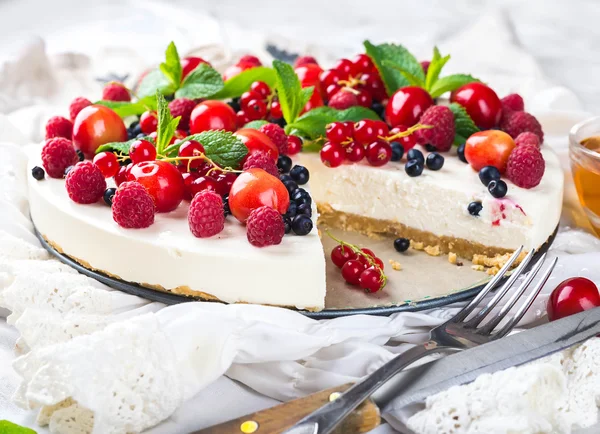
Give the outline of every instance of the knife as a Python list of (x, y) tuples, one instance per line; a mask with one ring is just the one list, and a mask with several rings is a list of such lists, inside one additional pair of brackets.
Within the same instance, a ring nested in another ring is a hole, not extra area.
[[(373, 403), (380, 408), (386, 407), (398, 409), (414, 403), (422, 402), (425, 398), (454, 386), (472, 382), (481, 374), (494, 372), (527, 363), (570, 347), (587, 339), (600, 334), (600, 307), (589, 310), (466, 350), (408, 370), (398, 375), (379, 389), (371, 398), (360, 407), (350, 423), (344, 425), (343, 433), (359, 433), (368, 431), (370, 423), (373, 429), (380, 422), (374, 420), (374, 410), (364, 410), (373, 407)], [(318, 424), (302, 424), (301, 419), (322, 406), (349, 387), (349, 385), (342, 386), (282, 404), (278, 406), (199, 431), (193, 434), (231, 434), (235, 433), (254, 434), (318, 434)], [(243, 429), (251, 425), (253, 430)]]

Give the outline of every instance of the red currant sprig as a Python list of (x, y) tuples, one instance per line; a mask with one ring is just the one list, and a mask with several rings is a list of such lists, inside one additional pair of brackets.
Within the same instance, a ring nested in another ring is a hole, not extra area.
[(257, 81), (252, 83), (249, 90), (241, 95), (240, 100), (240, 109), (236, 115), (238, 122), (238, 127), (241, 127), (250, 121), (270, 119), (275, 120), (282, 118), (281, 108), (279, 102), (276, 98), (276, 92), (269, 87), (269, 85), (261, 81)]

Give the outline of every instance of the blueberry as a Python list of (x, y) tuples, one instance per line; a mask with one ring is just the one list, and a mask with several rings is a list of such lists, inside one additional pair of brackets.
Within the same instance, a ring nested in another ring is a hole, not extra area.
[(38, 166), (34, 166), (36, 167), (32, 168), (32, 174), (33, 178), (39, 181), (39, 180), (43, 180), (45, 177), (45, 173), (44, 169)]
[(410, 177), (414, 177), (419, 176), (422, 174), (424, 167), (422, 163), (417, 160), (411, 160), (406, 163), (405, 167), (405, 171)]
[(310, 199), (310, 196), (308, 192), (302, 188), (298, 188), (292, 192), (292, 200), (297, 201), (301, 199), (306, 198)]
[(283, 182), (284, 185), (287, 189), (290, 194), (299, 188), (296, 182), (292, 180), (290, 180), (288, 181)]
[[(292, 162), (291, 158), (285, 155), (281, 155), (278, 157), (277, 166), (278, 168), (280, 173), (284, 173), (284, 174), (289, 172), (292, 166)], [(292, 179), (292, 176), (288, 178)]]
[(297, 206), (297, 214), (300, 215), (302, 214), (307, 216), (310, 217), (312, 216), (312, 208), (310, 203), (303, 203)]
[(147, 136), (143, 133), (139, 133), (141, 134), (138, 134), (135, 138), (141, 139), (146, 137)]
[(302, 214), (296, 216), (293, 220), (292, 225), (292, 229), (296, 235), (306, 235), (310, 233), (313, 228), (313, 223), (310, 217)]
[(507, 193), (507, 185), (504, 181), (500, 180), (492, 180), (488, 185), (488, 190), (492, 196), (496, 198), (500, 198), (504, 197)]
[(284, 216), (283, 217), (285, 232), (285, 234), (289, 234), (291, 232), (292, 228), (292, 222), (290, 217), (286, 215)]
[(227, 104), (236, 112), (237, 112), (241, 109), (240, 104), (239, 98), (234, 98)]
[(231, 215), (231, 211), (229, 206), (228, 197), (229, 196), (225, 196), (223, 199), (223, 208), (224, 216), (226, 217), (229, 215)]
[(427, 151), (429, 152), (433, 152), (437, 151), (437, 148), (434, 146), (430, 144), (427, 144), (424, 146)]
[(382, 118), (383, 118), (385, 110), (385, 107), (380, 102), (376, 101), (372, 103), (371, 108), (376, 114)]
[(69, 166), (65, 169), (64, 173), (64, 177), (66, 177), (71, 170), (72, 170), (74, 166)]
[(499, 171), (496, 167), (492, 166), (484, 166), (479, 172), (479, 178), (483, 184), (483, 185), (488, 186), (492, 180), (500, 180), (501, 175)]
[(285, 184), (285, 182), (289, 181), (293, 181), (293, 180), (289, 174), (283, 174), (279, 176), (281, 177), (280, 178), (281, 182)]
[(298, 205), (297, 206), (296, 202), (290, 201), (290, 203), (287, 211), (285, 215), (291, 218), (295, 217), (297, 213), (297, 209)]
[(298, 207), (301, 205), (306, 205), (310, 206), (312, 204), (312, 200), (309, 195), (308, 197), (302, 197), (293, 201), (296, 203)]
[(297, 184), (302, 185), (306, 184), (309, 180), (309, 171), (304, 166), (296, 165), (291, 169), (290, 173), (290, 177), (291, 176), (293, 180), (297, 182)]
[(466, 159), (464, 154), (465, 150), (465, 144), (462, 144), (458, 147), (457, 152), (457, 153), (459, 160), (465, 163), (469, 163), (468, 162)]
[(104, 201), (109, 207), (112, 206), (113, 200), (114, 197), (116, 192), (116, 188), (109, 188), (107, 189), (106, 189), (103, 195), (103, 199)]
[(468, 213), (474, 216), (479, 216), (480, 211), (483, 209), (481, 202), (476, 201), (474, 202), (469, 203), (468, 208)]
[(410, 246), (410, 242), (411, 241), (406, 238), (398, 238), (394, 240), (394, 246), (395, 250), (401, 253), (407, 251)]
[(79, 161), (83, 161), (85, 158), (85, 157), (82, 151), (78, 149), (77, 148), (76, 153), (78, 157)]
[[(134, 121), (130, 124), (128, 128), (133, 130), (134, 129), (139, 126), (139, 121), (135, 120), (137, 121)], [(140, 130), (141, 132), (141, 127)]]
[(392, 149), (392, 152), (391, 161), (399, 161), (402, 159), (404, 152), (404, 147), (398, 142), (391, 142), (390, 145)]
[(274, 119), (272, 122), (278, 125), (282, 128), (284, 128), (287, 124), (287, 123), (284, 118), (280, 118), (278, 119)]
[(443, 156), (436, 152), (432, 152), (427, 156), (426, 160), (426, 164), (429, 169), (435, 171), (440, 170), (443, 166), (445, 161)]
[(136, 136), (141, 133), (142, 133), (141, 125), (137, 124), (132, 129), (132, 130)]
[(408, 151), (407, 156), (407, 161), (416, 160), (422, 164), (423, 165), (425, 161), (424, 156), (422, 152), (418, 150), (413, 148)]

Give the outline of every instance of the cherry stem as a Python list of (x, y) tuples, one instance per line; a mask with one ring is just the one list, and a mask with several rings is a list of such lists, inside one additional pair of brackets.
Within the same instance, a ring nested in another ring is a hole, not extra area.
[(434, 126), (430, 125), (417, 124), (413, 126), (404, 131), (399, 132), (391, 136), (385, 137), (379, 136), (380, 139), (390, 142), (400, 138), (408, 136), (419, 130), (426, 129), (430, 129)]

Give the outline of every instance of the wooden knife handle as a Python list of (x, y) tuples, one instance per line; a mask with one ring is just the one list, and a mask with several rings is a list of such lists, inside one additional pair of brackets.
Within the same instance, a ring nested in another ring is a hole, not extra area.
[[(335, 398), (336, 394), (342, 393), (352, 386), (351, 382), (341, 386), (329, 389), (298, 399), (287, 402), (268, 409), (247, 415), (212, 427), (197, 431), (191, 434), (278, 434), (290, 428), (301, 419)], [(370, 399), (363, 403), (342, 422), (335, 432), (341, 434), (365, 433), (372, 430), (380, 424), (380, 414), (379, 409)]]

